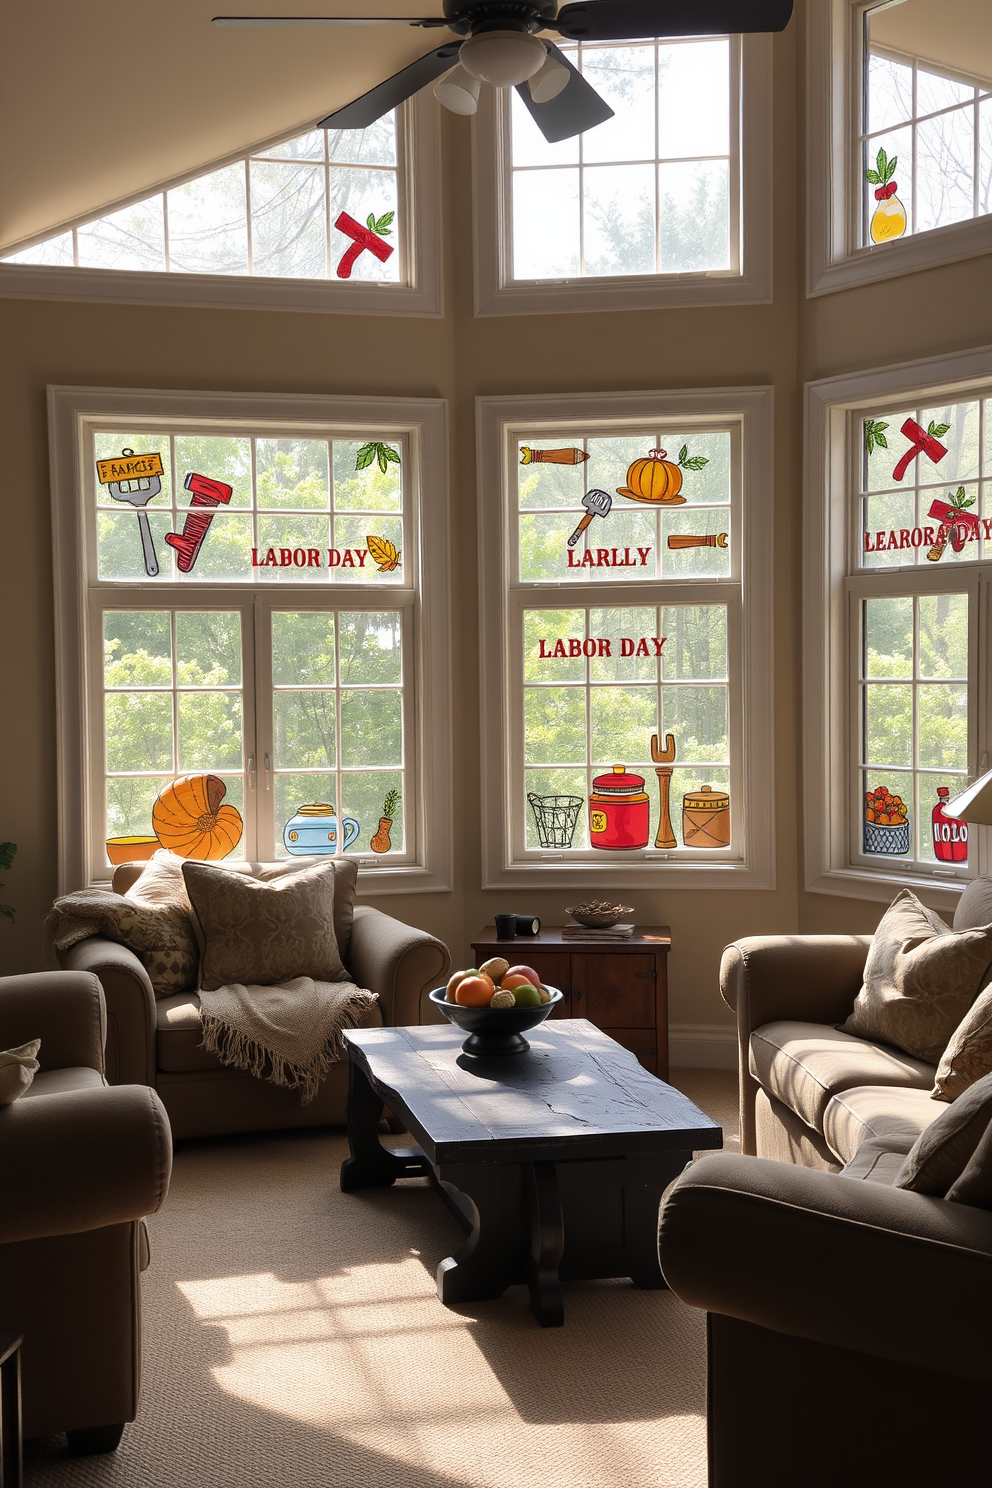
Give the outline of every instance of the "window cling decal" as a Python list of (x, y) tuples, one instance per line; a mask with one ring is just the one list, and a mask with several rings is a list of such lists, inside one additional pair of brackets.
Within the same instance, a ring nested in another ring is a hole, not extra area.
[(96, 460), (96, 466), (99, 482), (106, 486), (112, 499), (134, 505), (136, 511), (146, 573), (150, 578), (159, 575), (159, 565), (147, 513), (143, 509), (162, 489), (163, 463), (159, 451), (136, 455), (132, 448), (124, 447), (119, 458)]
[(343, 254), (337, 266), (336, 273), (338, 278), (345, 279), (350, 278), (353, 266), (362, 252), (369, 251), (381, 262), (385, 262), (394, 252), (394, 247), (384, 242), (384, 237), (389, 234), (391, 223), (395, 214), (391, 211), (377, 219), (370, 213), (367, 227), (363, 227), (343, 210), (335, 221), (335, 228), (353, 240), (351, 245)]
[(865, 169), (865, 180), (876, 188), (874, 194), (877, 205), (870, 220), (869, 233), (873, 242), (877, 244), (897, 239), (905, 233), (908, 221), (905, 207), (896, 195), (897, 182), (893, 179), (898, 159), (894, 154), (889, 160), (884, 149), (880, 148), (877, 154), (875, 169)]

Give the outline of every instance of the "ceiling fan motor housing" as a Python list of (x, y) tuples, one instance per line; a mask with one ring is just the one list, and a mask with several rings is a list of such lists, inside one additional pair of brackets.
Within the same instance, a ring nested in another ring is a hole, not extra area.
[(533, 34), (552, 24), (558, 8), (555, 3), (536, 4), (533, 0), (468, 0), (444, 0), (443, 9), (449, 28), (458, 34), (473, 36), (493, 31), (514, 31)]

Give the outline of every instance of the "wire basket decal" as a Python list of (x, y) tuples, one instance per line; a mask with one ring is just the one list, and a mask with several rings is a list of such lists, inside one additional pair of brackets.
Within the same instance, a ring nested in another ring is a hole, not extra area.
[(910, 825), (908, 821), (898, 824), (882, 825), (866, 822), (864, 824), (864, 852), (871, 854), (904, 855), (910, 852)]
[(534, 793), (528, 793), (528, 799), (534, 814), (540, 845), (545, 848), (571, 848), (580, 811), (585, 799), (580, 796), (561, 794), (538, 795)]

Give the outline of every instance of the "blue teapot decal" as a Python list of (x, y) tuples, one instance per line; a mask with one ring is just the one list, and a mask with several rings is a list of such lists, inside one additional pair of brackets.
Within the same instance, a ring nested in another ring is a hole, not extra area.
[[(338, 850), (338, 819), (333, 805), (328, 803), (313, 803), (299, 807), (296, 815), (285, 824), (283, 831), (283, 841), (288, 853), (295, 855), (335, 854)], [(342, 851), (346, 851), (359, 835), (360, 825), (357, 819), (345, 816), (340, 823), (343, 834)]]

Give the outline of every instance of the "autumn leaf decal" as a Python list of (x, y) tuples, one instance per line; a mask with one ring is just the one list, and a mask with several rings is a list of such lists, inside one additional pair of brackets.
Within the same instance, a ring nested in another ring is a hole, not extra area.
[(382, 237), (390, 235), (390, 226), (396, 213), (389, 211), (377, 219), (374, 214), (370, 213), (367, 219), (367, 226), (369, 231), (373, 232)]
[(355, 470), (359, 471), (365, 469), (376, 461), (381, 472), (385, 474), (390, 463), (402, 464), (399, 452), (389, 445), (384, 443), (373, 441), (362, 445), (357, 453)]
[(401, 555), (393, 543), (385, 538), (369, 534), (366, 539), (368, 549), (374, 561), (379, 565), (378, 572), (382, 573), (394, 571), (398, 567)]
[(678, 459), (679, 466), (686, 470), (699, 471), (709, 463), (708, 459), (699, 455), (688, 456), (688, 447), (684, 444), (679, 452)]
[(889, 427), (888, 423), (875, 420), (867, 419), (864, 423), (864, 432), (866, 452), (870, 456), (876, 446), (884, 449), (888, 448), (887, 440), (884, 431)]

